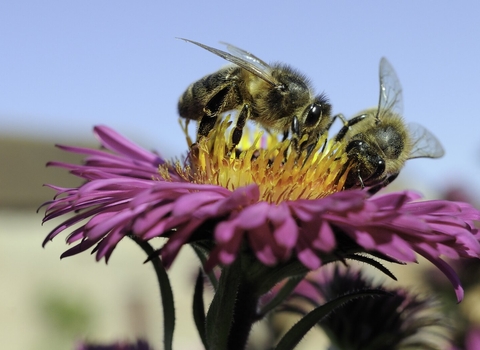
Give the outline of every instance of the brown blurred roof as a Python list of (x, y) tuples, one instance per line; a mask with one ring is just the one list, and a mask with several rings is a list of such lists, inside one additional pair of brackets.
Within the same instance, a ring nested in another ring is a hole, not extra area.
[[(82, 156), (72, 154), (62, 151), (55, 147), (53, 142), (0, 136), (0, 208), (9, 208), (33, 210), (37, 208), (44, 202), (53, 198), (54, 191), (42, 185), (48, 183), (66, 187), (79, 185), (80, 181), (66, 170), (53, 167), (45, 167), (48, 161), (55, 160), (80, 164)], [(86, 146), (76, 142), (68, 143), (80, 146)]]

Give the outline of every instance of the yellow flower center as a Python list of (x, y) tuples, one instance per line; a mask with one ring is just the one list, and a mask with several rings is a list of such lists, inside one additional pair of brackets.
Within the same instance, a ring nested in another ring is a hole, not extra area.
[(263, 131), (258, 128), (254, 130), (245, 126), (240, 144), (234, 147), (231, 142), (233, 130), (228, 116), (217, 123), (216, 127), (211, 131), (208, 137), (201, 138), (197, 143), (192, 143), (187, 130), (188, 123), (180, 122), (186, 136), (190, 151), (188, 159), (190, 164), (184, 167), (180, 162), (170, 163), (160, 167), (160, 174), (165, 180), (170, 181), (169, 172), (173, 171), (181, 176), (185, 180), (192, 183), (218, 185), (231, 190), (254, 183), (260, 187), (261, 200), (273, 203), (279, 203), (286, 200), (309, 199), (318, 199), (342, 190), (349, 170), (346, 166), (348, 156), (343, 152), (345, 144), (326, 139), (328, 135), (322, 135), (309, 156), (304, 151), (301, 155), (291, 149), (290, 140), (280, 141), (277, 134)]

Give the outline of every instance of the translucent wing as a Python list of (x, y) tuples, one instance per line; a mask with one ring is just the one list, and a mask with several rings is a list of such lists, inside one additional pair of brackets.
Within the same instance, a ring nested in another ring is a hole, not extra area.
[(439, 158), (443, 156), (445, 152), (442, 146), (436, 137), (432, 133), (422, 126), (414, 123), (410, 123), (407, 127), (413, 142), (413, 147), (409, 158), (419, 158), (423, 157), (430, 158)]
[(269, 83), (273, 85), (278, 85), (278, 82), (271, 76), (272, 69), (269, 65), (262, 60), (258, 58), (252, 54), (234, 46), (229, 44), (225, 44), (230, 53), (217, 49), (208, 46), (194, 41), (182, 38), (178, 38), (190, 43), (194, 44), (203, 48), (235, 64), (248, 71)]
[(251, 53), (244, 50), (228, 43), (224, 42), (219, 42), (222, 44), (226, 46), (228, 51), (234, 56), (249, 62), (260, 70), (267, 71), (271, 70), (270, 66), (265, 62)]
[(394, 113), (403, 116), (403, 105), (402, 88), (394, 69), (385, 57), (383, 57), (380, 62), (379, 70), (380, 90), (379, 103), (378, 105), (377, 118), (382, 119), (383, 116), (390, 113)]

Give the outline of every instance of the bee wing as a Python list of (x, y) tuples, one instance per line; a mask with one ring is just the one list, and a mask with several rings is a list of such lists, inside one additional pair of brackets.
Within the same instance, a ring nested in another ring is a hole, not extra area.
[(409, 157), (409, 159), (416, 158), (439, 158), (443, 156), (445, 152), (442, 146), (436, 137), (432, 133), (422, 126), (418, 124), (414, 123), (409, 123), (407, 126), (409, 132), (412, 139), (413, 147)]
[(403, 103), (402, 88), (400, 82), (394, 69), (385, 57), (382, 57), (379, 68), (380, 91), (377, 115), (377, 119), (382, 119), (383, 116), (390, 113), (394, 113), (401, 116), (403, 115)]
[(248, 71), (269, 83), (273, 85), (277, 85), (279, 83), (273, 77), (271, 73), (273, 69), (266, 63), (252, 54), (234, 46), (226, 43), (227, 47), (231, 54), (221, 50), (210, 47), (201, 43), (186, 39), (182, 38), (177, 38), (193, 44), (194, 44), (203, 48), (206, 50), (211, 52), (235, 64)]
[(246, 51), (231, 44), (224, 42), (219, 42), (222, 44), (226, 46), (228, 51), (234, 56), (245, 60), (252, 63), (252, 64), (256, 66), (260, 69), (266, 71), (271, 70), (271, 67), (264, 61), (257, 57), (251, 53)]

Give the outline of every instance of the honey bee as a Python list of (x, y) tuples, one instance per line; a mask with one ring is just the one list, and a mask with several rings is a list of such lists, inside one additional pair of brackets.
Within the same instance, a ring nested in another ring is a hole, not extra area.
[(355, 117), (347, 121), (340, 115), (344, 125), (335, 137), (337, 141), (345, 140), (350, 169), (346, 179), (345, 188), (370, 187), (369, 192), (374, 193), (394, 180), (408, 159), (424, 157), (431, 158), (438, 158), (444, 155), (443, 147), (433, 134), (423, 127), (417, 124), (410, 124), (406, 125), (403, 119), (403, 107), (402, 88), (394, 69), (386, 59), (382, 58), (379, 65), (380, 93), (378, 107), (365, 110)]
[(330, 126), (333, 121), (330, 115), (332, 107), (324, 94), (315, 95), (308, 78), (288, 65), (277, 63), (270, 65), (252, 54), (232, 45), (225, 44), (229, 53), (205, 45), (191, 40), (181, 39), (201, 47), (235, 64), (222, 68), (215, 73), (210, 74), (191, 84), (179, 99), (178, 110), (181, 117), (191, 120), (199, 121), (197, 133), (197, 139), (208, 136), (209, 132), (213, 129), (219, 115), (225, 112), (234, 110), (238, 112), (237, 120), (232, 133), (232, 150), (240, 142), (246, 121), (251, 120), (258, 123), (267, 130), (271, 131), (282, 132), (285, 140), (291, 131), (293, 149), (299, 153), (305, 150), (311, 150), (321, 136)]

